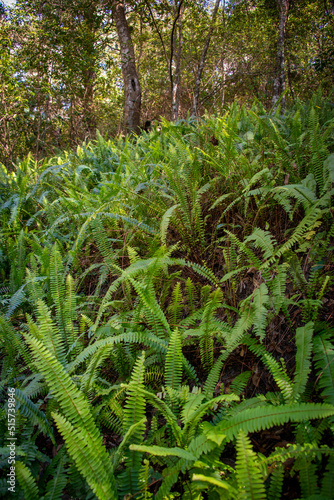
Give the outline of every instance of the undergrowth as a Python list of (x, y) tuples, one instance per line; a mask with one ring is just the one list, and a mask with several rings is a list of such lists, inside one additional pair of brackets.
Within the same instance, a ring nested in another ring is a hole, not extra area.
[(1, 496), (11, 498), (7, 478), (9, 469), (8, 388), (16, 390), (16, 497), (20, 499), (186, 499), (328, 499), (333, 498), (334, 456), (333, 421), (334, 416), (333, 277), (334, 112), (332, 104), (317, 94), (307, 103), (297, 103), (282, 116), (279, 109), (269, 114), (259, 102), (248, 109), (235, 103), (224, 116), (208, 116), (199, 121), (162, 122), (161, 127), (139, 137), (108, 140), (98, 135), (97, 140), (37, 164), (30, 155), (8, 174), (2, 166), (0, 184), (1, 247), (0, 330), (1, 364)]

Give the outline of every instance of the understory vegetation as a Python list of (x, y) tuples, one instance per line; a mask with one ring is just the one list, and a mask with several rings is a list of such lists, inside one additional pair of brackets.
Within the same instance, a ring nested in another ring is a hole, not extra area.
[(8, 173), (3, 165), (0, 182), (1, 212), (1, 310), (0, 327), (2, 408), (1, 413), (1, 464), (0, 495), (8, 499), (7, 387), (16, 388), (16, 498), (21, 499), (204, 499), (334, 499), (334, 300), (333, 263), (334, 227), (334, 104), (317, 93), (308, 103), (297, 102), (282, 115), (279, 107), (269, 113), (258, 101), (248, 108), (235, 102), (223, 116), (206, 116), (197, 120), (164, 121), (149, 133), (109, 141), (98, 134), (96, 140), (37, 163), (30, 155)]

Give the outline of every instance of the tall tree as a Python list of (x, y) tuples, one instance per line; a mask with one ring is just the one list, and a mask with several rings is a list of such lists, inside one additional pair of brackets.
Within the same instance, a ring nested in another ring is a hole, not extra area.
[[(181, 86), (181, 67), (182, 45), (183, 41), (182, 32), (182, 16), (183, 0), (178, 1), (176, 0), (175, 3), (175, 16), (171, 36), (171, 46), (170, 69), (171, 92), (172, 98), (172, 121), (178, 120)], [(177, 38), (174, 36), (177, 31)]]
[(198, 67), (195, 84), (193, 103), (192, 114), (196, 116), (197, 112), (199, 101), (199, 96), (201, 80), (206, 58), (215, 22), (220, 2), (220, 0), (216, 0), (212, 13), (211, 21), (208, 33), (205, 42)]
[(127, 132), (132, 132), (139, 133), (140, 129), (141, 103), (141, 88), (136, 67), (134, 49), (128, 24), (125, 13), (124, 1), (112, 0), (112, 14), (115, 21), (118, 38), (120, 47), (122, 72), (123, 76), (125, 101), (124, 106), (124, 121)]
[[(280, 96), (285, 90), (285, 36), (287, 20), (288, 16), (289, 4), (289, 0), (277, 0), (277, 3), (279, 11), (279, 24), (277, 45), (276, 62), (276, 73), (274, 81), (273, 90), (273, 98), (272, 100), (274, 106), (278, 100)], [(285, 105), (285, 95), (282, 98), (282, 108), (284, 111)]]

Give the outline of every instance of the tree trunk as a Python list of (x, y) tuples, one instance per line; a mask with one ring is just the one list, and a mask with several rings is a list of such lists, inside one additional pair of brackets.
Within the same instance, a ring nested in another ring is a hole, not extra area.
[(212, 15), (210, 27), (208, 32), (204, 46), (200, 60), (197, 73), (195, 84), (193, 103), (192, 114), (196, 116), (199, 102), (199, 95), (201, 79), (205, 63), (205, 61), (210, 42), (212, 33), (213, 32), (214, 24), (217, 14), (220, 2), (220, 0), (216, 0)]
[[(279, 29), (277, 46), (276, 65), (276, 75), (274, 80), (272, 104), (275, 105), (278, 100), (280, 96), (285, 90), (285, 35), (286, 25), (288, 14), (289, 4), (289, 0), (277, 0), (279, 11)], [(282, 111), (285, 107), (285, 98), (283, 95), (282, 102)]]
[(224, 55), (222, 55), (221, 58), (220, 62), (221, 66), (222, 85), (222, 86), (221, 105), (222, 109), (225, 103), (225, 87), (226, 71), (226, 67), (225, 69), (226, 64), (225, 62)]
[(128, 25), (125, 14), (124, 1), (112, 0), (112, 13), (115, 23), (120, 46), (121, 58), (121, 64), (123, 77), (125, 101), (124, 106), (124, 120), (127, 133), (133, 132), (140, 133), (141, 98), (141, 89), (135, 63), (135, 57), (133, 45)]
[(181, 84), (181, 66), (182, 44), (182, 15), (180, 15), (178, 21), (178, 45), (176, 54), (175, 67), (175, 71), (172, 80), (172, 120), (175, 121), (178, 119), (179, 109), (180, 94)]

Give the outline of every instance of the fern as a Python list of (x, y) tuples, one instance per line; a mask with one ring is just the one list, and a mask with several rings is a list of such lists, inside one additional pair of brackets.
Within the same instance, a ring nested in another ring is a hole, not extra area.
[(334, 347), (327, 339), (326, 333), (314, 337), (313, 342), (314, 357), (315, 365), (318, 371), (318, 383), (322, 391), (322, 397), (332, 404), (334, 404)]
[(238, 434), (236, 445), (237, 454), (236, 463), (236, 474), (240, 498), (244, 500), (249, 500), (264, 499), (266, 498), (264, 485), (262, 475), (257, 463), (256, 456), (252, 449), (250, 439), (241, 429)]
[(111, 345), (106, 345), (98, 350), (92, 357), (83, 377), (81, 381), (81, 389), (86, 396), (92, 389), (94, 382), (96, 379), (98, 374), (98, 370), (109, 355), (111, 350), (113, 346)]
[[(84, 476), (91, 488), (103, 498), (103, 494), (116, 499), (115, 484), (107, 454), (102, 445), (100, 436), (89, 410), (88, 406), (81, 393), (74, 385), (69, 376), (57, 359), (51, 352), (47, 350), (41, 342), (35, 339), (30, 335), (24, 332), (24, 336), (32, 351), (35, 361), (63, 411), (64, 417), (57, 413), (53, 414), (58, 427), (64, 438), (70, 453), (78, 468)], [(89, 461), (84, 457), (90, 456)]]
[(254, 292), (253, 297), (254, 317), (253, 321), (255, 334), (260, 337), (260, 341), (264, 338), (265, 334), (266, 321), (267, 317), (267, 310), (266, 306), (269, 301), (268, 290), (266, 285), (263, 282)]
[[(125, 434), (129, 431), (130, 427), (135, 425), (141, 422), (141, 425), (136, 426), (132, 433), (132, 443), (142, 442), (145, 425), (145, 399), (140, 391), (144, 388), (144, 375), (145, 369), (144, 365), (145, 357), (144, 351), (137, 361), (134, 367), (130, 382), (127, 389), (127, 398), (124, 410), (123, 430)], [(122, 488), (125, 488), (127, 492), (135, 493), (140, 490), (139, 479), (139, 473), (142, 456), (141, 454), (130, 449), (125, 455), (125, 461), (126, 469), (122, 475), (123, 481)]]
[(143, 452), (149, 453), (158, 456), (175, 456), (186, 460), (190, 460), (195, 461), (196, 457), (187, 451), (180, 448), (173, 447), (165, 448), (157, 446), (148, 446), (131, 444), (130, 446), (130, 450), (138, 451)]
[(322, 495), (329, 498), (333, 495), (334, 481), (334, 477), (333, 473), (334, 467), (334, 455), (332, 455), (329, 459), (322, 482), (321, 491), (321, 495)]
[(166, 245), (167, 232), (170, 221), (172, 218), (175, 211), (179, 206), (179, 204), (175, 204), (168, 209), (163, 216), (161, 220), (160, 231), (161, 244)]
[(247, 409), (239, 413), (225, 421), (224, 420), (215, 426), (208, 424), (204, 424), (204, 432), (208, 438), (213, 440), (220, 445), (223, 440), (228, 442), (237, 437), (239, 431), (242, 430), (247, 433), (254, 432), (276, 425), (282, 425), (288, 421), (297, 422), (317, 418), (325, 418), (334, 414), (334, 407), (330, 405), (307, 403), (295, 404), (290, 405), (281, 405), (278, 407), (261, 406), (254, 409)]
[[(118, 447), (112, 459), (113, 464), (113, 468), (115, 471), (119, 464), (125, 451), (132, 439), (134, 435), (138, 434), (138, 430), (141, 433), (146, 421), (146, 418), (143, 419), (132, 425), (128, 428), (124, 435), (121, 443)], [(130, 445), (129, 450), (136, 450), (135, 445)], [(142, 450), (137, 450), (140, 451)]]
[(82, 474), (93, 491), (99, 499), (103, 500), (106, 498), (117, 499), (113, 477), (109, 471), (111, 468), (107, 460), (109, 460), (104, 449), (106, 457), (102, 460), (95, 443), (92, 447), (92, 437), (86, 429), (75, 427), (60, 414), (54, 412), (52, 415), (55, 421), (59, 431), (65, 440), (69, 453), (75, 462), (78, 469)]
[(248, 338), (243, 341), (249, 348), (252, 352), (261, 358), (263, 362), (268, 368), (274, 379), (279, 388), (280, 388), (286, 403), (292, 402), (293, 398), (293, 391), (294, 391), (292, 382), (286, 372), (285, 367), (280, 365), (271, 354), (269, 354), (263, 346), (255, 343), (254, 339)]
[(229, 387), (229, 391), (239, 396), (242, 393), (246, 386), (248, 382), (251, 375), (251, 371), (245, 371), (236, 376)]
[(224, 362), (231, 353), (239, 344), (244, 336), (247, 329), (251, 327), (253, 320), (253, 313), (251, 307), (246, 303), (242, 312), (241, 316), (238, 320), (229, 334), (228, 342), (227, 340), (226, 344), (225, 349), (216, 361), (210, 372), (204, 385), (203, 392), (207, 398), (211, 397), (219, 378), (220, 373)]
[(171, 324), (175, 326), (177, 325), (180, 319), (180, 313), (183, 307), (182, 302), (181, 282), (177, 282), (173, 290), (171, 302), (168, 308), (170, 312), (170, 314)]
[(274, 469), (272, 471), (270, 484), (268, 492), (268, 500), (275, 500), (279, 498), (281, 499), (284, 476), (284, 469), (282, 465), (280, 464), (276, 465), (275, 463)]
[(44, 413), (40, 410), (36, 404), (34, 404), (26, 394), (19, 389), (15, 389), (15, 398), (17, 402), (17, 410), (21, 414), (28, 418), (31, 423), (38, 426), (41, 432), (46, 435), (52, 440), (53, 444), (55, 444), (55, 442), (51, 427)]
[(316, 464), (311, 461), (310, 458), (303, 456), (297, 458), (295, 465), (295, 468), (299, 470), (300, 483), (301, 487), (302, 495), (305, 498), (311, 497), (312, 495), (316, 495), (320, 492), (317, 487), (317, 483)]
[(293, 399), (296, 401), (304, 392), (308, 377), (311, 367), (310, 359), (312, 351), (312, 347), (313, 323), (309, 322), (303, 327), (296, 329), (296, 344), (297, 348), (296, 359), (296, 365), (294, 382), (293, 391)]
[(78, 341), (78, 329), (76, 325), (77, 316), (76, 307), (76, 298), (72, 276), (68, 275), (66, 279), (66, 292), (64, 308), (65, 328), (67, 342), (71, 349), (70, 353), (70, 357), (73, 357), (80, 352), (81, 345)]
[(24, 498), (27, 500), (38, 500), (40, 497), (37, 485), (28, 467), (21, 462), (19, 460), (15, 465), (18, 480), (21, 487), (24, 493)]
[(59, 329), (64, 341), (67, 346), (66, 329), (66, 322), (64, 309), (65, 299), (64, 273), (64, 269), (61, 256), (57, 246), (57, 244), (55, 244), (52, 249), (49, 272), (50, 286), (51, 293), (56, 307), (56, 312), (57, 322), (59, 326)]
[(178, 329), (176, 329), (171, 335), (166, 355), (165, 368), (165, 382), (167, 386), (175, 390), (179, 388), (181, 382), (182, 372), (182, 358), (181, 341)]
[[(60, 459), (57, 460), (58, 464), (57, 469), (52, 471), (52, 479), (48, 483), (46, 488), (46, 492), (44, 500), (61, 500), (63, 494), (63, 490), (65, 489), (67, 482), (68, 478), (65, 472), (65, 465), (67, 461), (66, 455), (60, 452), (56, 457)], [(49, 467), (46, 473), (46, 475), (49, 471)]]

